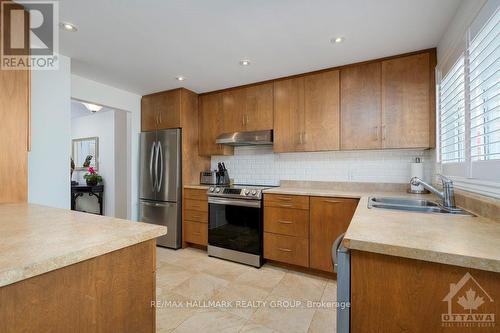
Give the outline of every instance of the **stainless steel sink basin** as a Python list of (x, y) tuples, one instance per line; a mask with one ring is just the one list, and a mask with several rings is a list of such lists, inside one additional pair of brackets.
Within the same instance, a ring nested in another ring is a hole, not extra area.
[(368, 208), (377, 208), (395, 210), (414, 212), (429, 213), (455, 214), (458, 215), (469, 215), (473, 216), (473, 214), (462, 209), (458, 208), (448, 209), (433, 201), (418, 199), (403, 198), (393, 197), (370, 197), (368, 203)]

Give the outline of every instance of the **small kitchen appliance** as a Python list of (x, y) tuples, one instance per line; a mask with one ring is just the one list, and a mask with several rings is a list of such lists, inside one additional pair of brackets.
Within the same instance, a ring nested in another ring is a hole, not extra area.
[(201, 171), (200, 174), (200, 184), (209, 185), (216, 185), (217, 183), (216, 171), (208, 170), (204, 171)]

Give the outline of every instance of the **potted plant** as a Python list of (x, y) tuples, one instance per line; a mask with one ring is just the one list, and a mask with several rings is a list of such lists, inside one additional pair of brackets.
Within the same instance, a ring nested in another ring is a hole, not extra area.
[(85, 174), (84, 177), (88, 186), (95, 186), (99, 183), (102, 182), (102, 177), (98, 174), (97, 173), (93, 167), (89, 167), (88, 169), (88, 173)]

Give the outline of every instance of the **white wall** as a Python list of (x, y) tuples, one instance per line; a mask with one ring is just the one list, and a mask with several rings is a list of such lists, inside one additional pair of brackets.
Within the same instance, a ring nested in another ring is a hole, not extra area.
[(32, 108), (31, 125), (32, 149), (29, 155), (29, 176), (28, 202), (55, 207), (70, 208), (70, 130), (71, 122), (70, 117), (71, 59), (59, 54), (59, 70), (33, 71), (31, 84), (32, 98), (31, 102)]
[(410, 162), (414, 161), (414, 157), (420, 157), (424, 165), (424, 178), (430, 180), (433, 165), (431, 152), (427, 150), (397, 150), (375, 151), (318, 152), (310, 153), (290, 153), (274, 154), (271, 147), (236, 147), (234, 156), (213, 156), (211, 160), (211, 169), (216, 169), (218, 161), (224, 162), (229, 172), (230, 178), (234, 179), (235, 183), (244, 184), (271, 185), (279, 185), (280, 180), (338, 181), (345, 182), (373, 182), (408, 183), (410, 178)]
[(129, 159), (131, 166), (129, 173), (130, 189), (130, 218), (134, 220), (138, 220), (138, 190), (139, 168), (139, 144), (140, 122), (141, 96), (75, 75), (71, 75), (71, 97), (78, 100), (86, 101), (109, 107), (119, 111), (123, 110), (131, 112), (130, 127), (131, 134), (130, 151), (131, 153)]
[(130, 139), (128, 135), (128, 129), (130, 114), (129, 112), (115, 111), (114, 114), (114, 140), (115, 148), (114, 153), (115, 173), (114, 171), (115, 181), (114, 193), (115, 201), (115, 209), (114, 216), (120, 218), (127, 218), (130, 213), (130, 176), (129, 167), (130, 161), (129, 157), (130, 147)]
[[(98, 146), (98, 173), (103, 177), (104, 193), (104, 215), (109, 216), (115, 216), (115, 110), (108, 110), (110, 111), (100, 112), (86, 116), (73, 118), (71, 122), (71, 139), (75, 139), (91, 137), (99, 137)], [(85, 183), (83, 176), (88, 171), (75, 171), (73, 175), (73, 179), (81, 184)], [(81, 200), (84, 198), (79, 198), (78, 203), (84, 205), (83, 209), (86, 211), (97, 211), (88, 209), (95, 205), (89, 205), (87, 201), (95, 201), (95, 198), (88, 198), (88, 200)]]

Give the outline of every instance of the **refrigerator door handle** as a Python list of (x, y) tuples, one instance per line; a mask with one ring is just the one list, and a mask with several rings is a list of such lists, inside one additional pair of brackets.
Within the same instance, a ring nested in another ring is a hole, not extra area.
[(163, 151), (162, 146), (160, 141), (158, 141), (158, 151), (160, 167), (159, 166), (160, 172), (160, 174), (159, 179), (157, 183), (157, 191), (160, 192), (162, 186), (163, 170)]
[(151, 146), (150, 154), (150, 158), (149, 171), (150, 179), (152, 186), (154, 192), (156, 185), (156, 179), (153, 179), (153, 161), (155, 156), (156, 146), (156, 142), (153, 142)]
[(155, 151), (155, 163), (154, 161), (155, 166), (154, 167), (155, 179), (154, 188), (153, 186), (154, 191), (158, 192), (158, 185), (158, 166), (159, 148), (160, 142), (158, 141), (154, 143), (156, 148)]

